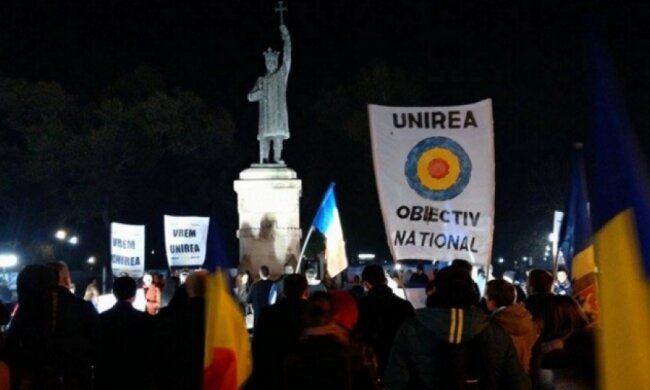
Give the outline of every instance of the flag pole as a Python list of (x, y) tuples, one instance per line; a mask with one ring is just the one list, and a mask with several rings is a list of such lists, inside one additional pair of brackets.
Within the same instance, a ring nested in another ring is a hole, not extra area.
[(314, 226), (312, 225), (309, 230), (307, 234), (307, 236), (302, 247), (298, 261), (296, 268), (294, 272), (295, 273), (299, 273), (300, 267), (306, 248), (308, 242), (314, 230)]

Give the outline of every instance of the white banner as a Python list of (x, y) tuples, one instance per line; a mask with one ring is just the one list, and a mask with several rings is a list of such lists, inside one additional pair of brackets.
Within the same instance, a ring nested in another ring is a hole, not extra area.
[(181, 217), (164, 215), (164, 221), (165, 241), (167, 258), (170, 267), (202, 266), (206, 255), (207, 239), (209, 223), (209, 217), (203, 217), (185, 216)]
[(133, 278), (141, 278), (144, 274), (145, 250), (145, 225), (130, 225), (118, 223), (111, 223), (111, 265), (113, 276), (122, 276), (127, 275)]
[(380, 201), (388, 240), (394, 260), (417, 259), (450, 261), (457, 258), (465, 259), (475, 264), (489, 264), (491, 256), (494, 209), (494, 166), (493, 121), (491, 99), (474, 104), (452, 107), (390, 107), (369, 105), (369, 113), (375, 173)]

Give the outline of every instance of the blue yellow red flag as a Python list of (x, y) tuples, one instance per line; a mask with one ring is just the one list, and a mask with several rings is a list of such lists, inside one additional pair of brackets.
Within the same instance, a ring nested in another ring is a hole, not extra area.
[(600, 41), (592, 37), (589, 49), (589, 65), (591, 69), (590, 93), (593, 122), (589, 157), (591, 213), (593, 223), (595, 252), (600, 278), (600, 330), (598, 340), (598, 356), (600, 389), (625, 389), (648, 388), (650, 384), (650, 338), (647, 333), (650, 327), (650, 189), (646, 165), (639, 148), (625, 109), (623, 98), (615, 80), (613, 68)]
[(592, 234), (591, 221), (589, 213), (589, 203), (582, 145), (577, 143), (573, 153), (570, 182), (568, 190), (567, 199), (560, 231), (560, 249), (563, 255), (567, 269), (570, 273), (573, 287), (573, 295), (579, 303), (591, 321), (596, 321), (598, 316), (598, 305), (596, 271)]
[(231, 292), (229, 280), (225, 266), (228, 262), (223, 247), (218, 224), (212, 222), (208, 240), (212, 246), (210, 254), (206, 259), (205, 267), (208, 271), (205, 295), (206, 308), (205, 313), (205, 336), (203, 386), (203, 390), (237, 390), (242, 386), (251, 374), (252, 366), (250, 343), (244, 316), (239, 305), (235, 300)]

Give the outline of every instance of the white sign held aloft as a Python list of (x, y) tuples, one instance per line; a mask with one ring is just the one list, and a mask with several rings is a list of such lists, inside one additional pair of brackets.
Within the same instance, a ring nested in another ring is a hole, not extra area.
[(390, 248), (394, 259), (450, 260), (461, 258), (479, 265), (487, 265), (491, 257), (494, 209), (495, 176), (492, 104), (488, 99), (474, 104), (450, 107), (392, 107), (369, 105), (369, 113), (375, 174), (381, 207)]
[(202, 266), (206, 255), (207, 239), (209, 223), (209, 217), (183, 216), (171, 216), (165, 215), (164, 218), (165, 243), (168, 262), (170, 267)]
[(130, 225), (118, 223), (111, 223), (111, 265), (113, 276), (129, 276), (133, 278), (138, 278), (142, 277), (144, 273), (145, 251), (145, 225)]

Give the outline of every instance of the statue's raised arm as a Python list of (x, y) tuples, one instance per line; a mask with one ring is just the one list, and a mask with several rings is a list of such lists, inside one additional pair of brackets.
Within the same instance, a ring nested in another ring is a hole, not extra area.
[(280, 26), (281, 36), (284, 43), (283, 52), (283, 57), (281, 71), (283, 72), (285, 84), (288, 80), (288, 76), (290, 71), (291, 63), (291, 42), (290, 35), (287, 26), (283, 24)]

